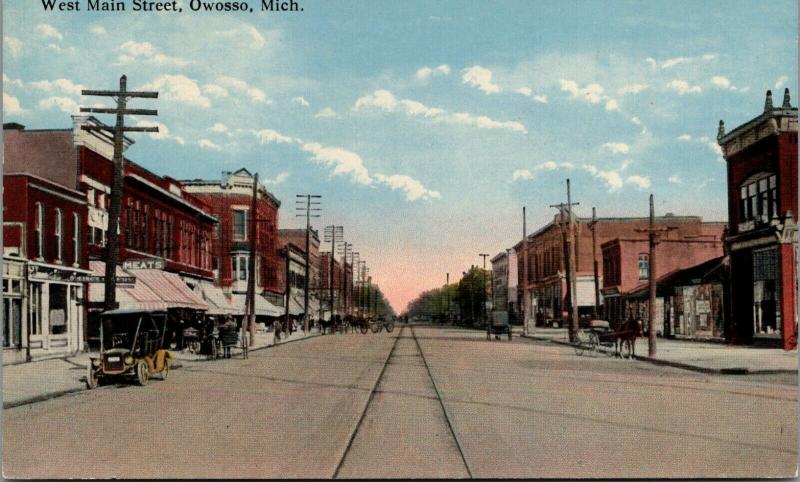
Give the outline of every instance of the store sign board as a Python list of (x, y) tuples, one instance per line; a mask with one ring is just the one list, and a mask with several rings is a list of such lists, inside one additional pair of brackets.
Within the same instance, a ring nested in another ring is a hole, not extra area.
[(164, 260), (154, 259), (133, 259), (124, 261), (123, 265), (123, 269), (144, 269), (165, 270), (165, 265)]

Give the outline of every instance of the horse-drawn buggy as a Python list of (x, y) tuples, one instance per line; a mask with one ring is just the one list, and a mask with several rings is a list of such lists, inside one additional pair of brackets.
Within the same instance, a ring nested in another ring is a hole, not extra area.
[(487, 340), (491, 340), (492, 336), (499, 341), (501, 335), (507, 335), (510, 342), (512, 338), (512, 330), (507, 311), (497, 311), (492, 312), (492, 316), (487, 326)]
[(631, 358), (635, 355), (635, 346), (636, 338), (642, 335), (642, 320), (626, 320), (619, 324), (616, 328), (612, 328), (609, 322), (604, 320), (589, 320), (587, 326), (578, 330), (573, 346), (577, 355), (581, 355), (586, 351), (599, 352), (601, 347), (605, 347), (606, 354)]

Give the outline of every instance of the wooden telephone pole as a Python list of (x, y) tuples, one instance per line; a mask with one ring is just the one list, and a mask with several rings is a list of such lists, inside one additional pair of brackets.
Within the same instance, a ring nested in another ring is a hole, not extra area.
[(80, 108), (80, 112), (89, 113), (116, 114), (116, 122), (114, 127), (102, 125), (96, 126), (81, 125), (82, 130), (112, 132), (114, 137), (114, 152), (112, 162), (112, 180), (105, 265), (105, 311), (117, 308), (116, 297), (116, 269), (119, 259), (119, 236), (118, 231), (121, 208), (122, 189), (124, 173), (124, 163), (123, 148), (125, 132), (158, 132), (158, 127), (125, 127), (124, 122), (124, 115), (158, 115), (156, 110), (146, 109), (127, 109), (127, 103), (130, 98), (158, 98), (158, 92), (135, 92), (127, 90), (127, 78), (124, 74), (120, 79), (118, 91), (97, 90), (82, 90), (81, 94), (88, 96), (99, 96), (115, 98), (117, 108)]
[(310, 220), (312, 217), (317, 218), (321, 216), (317, 213), (321, 212), (320, 201), (312, 201), (312, 199), (321, 199), (320, 195), (305, 194), (301, 195), (297, 194), (296, 198), (305, 198), (305, 206), (302, 206), (302, 202), (298, 199), (296, 208), (299, 213), (296, 217), (306, 217), (305, 256), (304, 304), (304, 333), (309, 333), (309, 280), (311, 276), (310, 253)]
[(335, 251), (336, 241), (343, 241), (343, 227), (338, 225), (330, 225), (325, 227), (324, 234), (324, 242), (331, 242), (329, 280), (330, 310), (332, 319), (335, 310), (334, 281), (334, 266), (336, 250)]
[[(253, 341), (255, 334), (255, 324), (256, 320), (255, 305), (256, 265), (256, 259), (258, 255), (257, 246), (257, 235), (258, 231), (257, 226), (258, 219), (257, 214), (258, 184), (258, 173), (254, 173), (253, 188), (250, 214), (250, 254), (248, 260), (248, 272), (246, 298), (246, 312), (242, 326), (242, 338), (243, 352), (247, 357), (247, 349)], [(247, 340), (247, 335), (249, 329), (250, 341)]]
[(595, 207), (592, 207), (592, 220), (589, 224), (589, 227), (592, 233), (592, 244), (593, 266), (595, 301), (593, 309), (593, 318), (598, 319), (600, 301), (599, 303), (599, 286), (598, 263), (596, 253), (596, 223), (597, 225), (596, 211)]
[(649, 241), (649, 264), (648, 268), (649, 286), (649, 311), (648, 334), (648, 355), (653, 358), (656, 354), (656, 332), (655, 328), (657, 279), (656, 270), (656, 247), (659, 242), (660, 235), (671, 230), (676, 229), (675, 227), (655, 227), (654, 204), (654, 199), (652, 193), (649, 198), (650, 211), (649, 214), (649, 227), (642, 229), (636, 229), (637, 232), (648, 233)]
[(482, 253), (478, 255), (483, 258), (482, 280), (483, 302), (482, 316), (487, 324), (487, 330), (489, 330), (490, 326), (488, 318), (487, 307), (487, 296), (485, 282), (486, 284), (486, 258), (491, 255)]
[(571, 313), (569, 324), (569, 340), (574, 343), (575, 337), (578, 330), (578, 311), (575, 274), (576, 269), (575, 262), (574, 231), (574, 220), (572, 211), (572, 207), (581, 203), (571, 201), (570, 180), (567, 178), (567, 204), (562, 203), (549, 206), (559, 209), (562, 217), (565, 207), (568, 215), (568, 230), (566, 235), (567, 251), (567, 270), (569, 298)]

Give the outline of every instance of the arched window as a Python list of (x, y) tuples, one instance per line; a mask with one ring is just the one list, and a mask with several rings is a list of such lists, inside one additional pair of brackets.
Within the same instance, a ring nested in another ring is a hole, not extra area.
[(35, 256), (40, 259), (43, 259), (44, 245), (44, 210), (41, 203), (38, 201), (35, 205)]
[(56, 260), (62, 260), (63, 238), (63, 215), (61, 210), (57, 208), (55, 211), (55, 229), (54, 234), (56, 241)]
[(73, 213), (73, 264), (77, 267), (80, 263), (80, 217), (78, 213)]

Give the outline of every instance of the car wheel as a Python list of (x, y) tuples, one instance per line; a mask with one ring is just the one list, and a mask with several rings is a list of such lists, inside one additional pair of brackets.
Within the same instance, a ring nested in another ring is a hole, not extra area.
[(88, 367), (87, 366), (87, 370), (86, 381), (87, 389), (92, 389), (96, 388), (99, 384), (99, 378), (97, 372), (91, 364), (91, 361)]
[(164, 362), (164, 366), (161, 372), (161, 379), (166, 381), (169, 375), (170, 367), (170, 360), (165, 358)]
[(147, 365), (145, 361), (140, 361), (137, 366), (136, 369), (137, 382), (142, 386), (146, 385), (149, 379), (149, 373)]

